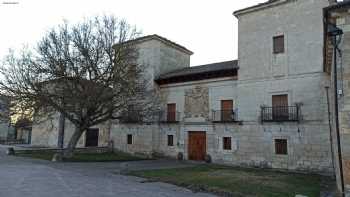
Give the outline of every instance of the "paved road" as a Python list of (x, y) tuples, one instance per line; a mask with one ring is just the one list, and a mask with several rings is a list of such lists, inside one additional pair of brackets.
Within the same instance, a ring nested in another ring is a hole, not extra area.
[(174, 166), (179, 167), (189, 164), (174, 164), (167, 161), (153, 161), (131, 162), (127, 165), (124, 163), (55, 163), (34, 159), (6, 156), (4, 147), (0, 147), (0, 197), (94, 197), (183, 197), (211, 197), (211, 194), (199, 193), (193, 193), (189, 190), (172, 185), (163, 183), (143, 183), (144, 179), (120, 175), (116, 174), (121, 170), (126, 168), (133, 169), (168, 167)]

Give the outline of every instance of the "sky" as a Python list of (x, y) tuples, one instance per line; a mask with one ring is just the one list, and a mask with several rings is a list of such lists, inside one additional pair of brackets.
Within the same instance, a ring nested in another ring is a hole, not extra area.
[(9, 47), (17, 50), (24, 45), (32, 46), (45, 35), (45, 32), (63, 22), (64, 19), (72, 23), (80, 21), (85, 17), (88, 17), (105, 14), (112, 14), (117, 17), (125, 19), (128, 23), (136, 26), (144, 35), (157, 34), (186, 47), (195, 53), (191, 57), (191, 66), (199, 65), (235, 59), (237, 58), (237, 19), (232, 15), (233, 11), (267, 1), (265, 0), (157, 0), (0, 0), (0, 58), (7, 54)]

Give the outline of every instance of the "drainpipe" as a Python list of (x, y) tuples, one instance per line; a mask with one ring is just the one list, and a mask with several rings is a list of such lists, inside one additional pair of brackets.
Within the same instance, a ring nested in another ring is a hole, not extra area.
[(338, 97), (337, 70), (337, 53), (338, 45), (337, 36), (333, 36), (333, 44), (334, 48), (333, 53), (333, 61), (334, 61), (333, 65), (334, 71), (333, 70), (334, 90), (334, 94), (335, 120), (335, 125), (337, 140), (337, 147), (339, 163), (340, 178), (341, 184), (342, 196), (345, 197), (344, 177), (343, 172), (342, 153), (340, 137), (339, 120)]
[[(331, 147), (330, 145), (331, 150), (331, 154), (332, 164), (333, 169), (335, 169), (334, 161), (334, 157), (333, 142), (332, 128), (331, 119), (330, 103), (329, 100), (329, 86), (327, 86), (325, 87), (326, 91), (327, 102), (328, 110), (328, 117), (329, 129), (330, 137), (330, 141)], [(335, 174), (335, 171), (334, 172)]]
[(342, 35), (343, 31), (336, 26), (336, 25), (329, 22), (329, 15), (333, 9), (334, 10), (335, 10), (341, 7), (349, 6), (348, 2), (343, 4), (341, 3), (328, 7), (324, 8), (324, 15), (325, 33), (324, 32), (325, 40), (326, 42), (326, 36), (328, 36), (332, 38), (333, 52), (333, 68), (334, 102), (334, 114), (335, 126), (337, 145), (338, 159), (339, 167), (339, 171), (341, 186), (341, 197), (345, 197), (345, 193), (344, 178), (343, 172), (342, 153), (340, 137), (339, 124), (339, 117), (338, 100), (337, 67), (337, 54), (338, 46), (341, 40), (337, 40), (337, 37)]

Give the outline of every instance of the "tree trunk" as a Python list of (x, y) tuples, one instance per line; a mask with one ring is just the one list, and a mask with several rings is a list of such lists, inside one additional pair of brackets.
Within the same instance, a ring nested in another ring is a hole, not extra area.
[(81, 128), (76, 126), (75, 130), (72, 136), (73, 137), (71, 137), (66, 149), (64, 151), (63, 158), (71, 158), (73, 156), (73, 152), (81, 136), (84, 131), (85, 130)]
[(60, 113), (59, 122), (58, 138), (58, 148), (62, 148), (60, 149), (64, 148), (64, 137), (65, 121), (65, 117), (63, 113)]

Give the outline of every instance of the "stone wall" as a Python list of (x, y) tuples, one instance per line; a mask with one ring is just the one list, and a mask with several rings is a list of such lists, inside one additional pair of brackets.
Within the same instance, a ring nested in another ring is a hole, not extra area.
[[(322, 132), (328, 128), (327, 124), (321, 125), (317, 124), (311, 125), (299, 125), (295, 123), (275, 125), (265, 125), (249, 124), (239, 125), (232, 123), (225, 124), (221, 123), (214, 124), (210, 122), (205, 122), (201, 123), (185, 123), (171, 124), (149, 125), (114, 125), (112, 131), (112, 137), (115, 149), (132, 153), (152, 155), (152, 153), (156, 153), (175, 158), (180, 151), (187, 160), (188, 156), (188, 131), (202, 131), (206, 132), (207, 138), (207, 153), (211, 156), (214, 163), (238, 166), (244, 166), (268, 168), (287, 169), (295, 171), (317, 172), (318, 173), (329, 174), (333, 173), (329, 137), (328, 133)], [(274, 139), (288, 139), (288, 155), (275, 155)], [(223, 150), (222, 137), (232, 137), (232, 150)], [(167, 135), (174, 135), (174, 146), (167, 146)], [(127, 134), (133, 134), (133, 144), (127, 145)]]
[[(158, 132), (158, 125), (131, 124), (113, 124), (111, 128), (111, 134), (110, 138), (113, 142), (113, 145), (115, 149), (126, 152), (150, 155), (153, 151), (156, 144), (156, 140), (154, 135), (157, 130)], [(127, 144), (127, 135), (132, 135), (132, 144)]]
[[(34, 146), (50, 147), (54, 148), (58, 147), (58, 133), (59, 117), (60, 116), (56, 115), (51, 118), (34, 123), (32, 128), (31, 145)], [(98, 146), (103, 147), (109, 145), (110, 135), (110, 123), (106, 122), (105, 124), (97, 125), (91, 128), (99, 128), (99, 133)], [(64, 140), (64, 147), (66, 147), (74, 131), (74, 125), (67, 119), (65, 123)], [(85, 147), (85, 133), (83, 133), (77, 144), (77, 147)]]
[[(180, 122), (175, 124), (131, 125), (114, 125), (112, 132), (114, 138), (115, 148), (131, 152), (140, 152), (144, 151), (149, 154), (153, 152), (160, 153), (167, 156), (174, 157), (180, 152), (184, 154), (186, 160), (188, 156), (188, 131), (205, 131), (207, 136), (207, 153), (211, 155), (213, 162), (231, 165), (262, 167), (329, 173), (333, 172), (332, 160), (330, 148), (329, 129), (324, 85), (325, 75), (321, 74), (303, 75), (289, 79), (281, 80), (242, 81), (229, 78), (163, 85), (160, 88), (164, 107), (169, 103), (176, 103), (177, 109), (181, 114)], [(271, 95), (281, 92), (287, 92), (291, 98), (290, 103), (298, 102), (303, 103), (301, 113), (303, 118), (300, 122), (288, 123), (267, 123), (261, 124), (260, 117), (260, 104), (271, 105)], [(234, 100), (234, 108), (238, 113), (238, 119), (242, 121), (243, 125), (236, 123), (212, 123), (212, 110), (220, 110), (221, 100)], [(274, 139), (288, 139), (288, 155), (275, 155)], [(223, 150), (222, 137), (232, 137), (232, 150)], [(135, 144), (126, 146), (126, 137), (127, 133), (135, 133)], [(174, 135), (174, 146), (167, 146), (167, 135)]]
[[(276, 6), (270, 7), (238, 16), (238, 43), (239, 75), (239, 79), (244, 80), (255, 79), (253, 80), (277, 77), (292, 76), (308, 73), (323, 72), (323, 8), (329, 5), (328, 0), (295, 0)], [(273, 36), (285, 35), (285, 53), (273, 54)]]
[[(350, 136), (350, 20), (349, 9), (339, 9), (341, 10), (336, 10), (330, 15), (336, 19), (337, 26), (343, 30), (344, 34), (342, 37), (342, 41), (339, 47), (341, 50), (341, 55), (338, 54), (337, 58), (338, 62), (337, 61), (338, 69), (337, 67), (338, 75), (338, 90), (342, 93), (338, 95), (339, 111), (340, 143), (341, 141), (343, 171), (344, 179), (345, 190), (348, 195), (350, 192), (350, 142), (349, 144)], [(333, 120), (333, 129), (334, 147), (336, 167), (336, 172), (338, 183), (339, 188), (341, 188), (339, 165), (338, 148), (336, 132), (335, 128), (334, 119)], [(332, 86), (330, 90), (330, 94), (334, 94), (334, 90), (333, 86), (334, 82), (334, 78), (332, 77)], [(332, 96), (332, 100), (333, 116), (334, 114), (334, 96)], [(333, 76), (334, 68), (332, 64), (332, 76)]]

